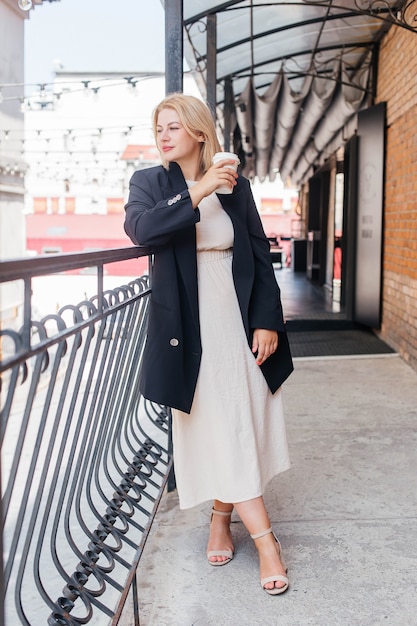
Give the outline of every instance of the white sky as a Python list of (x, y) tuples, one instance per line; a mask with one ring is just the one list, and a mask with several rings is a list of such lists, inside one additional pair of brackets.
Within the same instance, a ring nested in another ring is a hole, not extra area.
[(25, 81), (26, 85), (52, 82), (54, 72), (54, 63), (57, 59), (66, 71), (163, 71), (165, 63), (164, 48), (164, 11), (160, 0), (60, 0), (50, 3), (46, 1), (34, 8), (25, 24)]

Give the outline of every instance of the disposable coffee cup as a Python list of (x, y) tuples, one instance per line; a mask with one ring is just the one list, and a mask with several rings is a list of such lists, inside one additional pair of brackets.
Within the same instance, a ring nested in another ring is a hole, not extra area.
[[(214, 155), (212, 160), (213, 164), (215, 164), (222, 160), (234, 160), (234, 163), (227, 164), (227, 168), (228, 167), (236, 172), (239, 164), (240, 164), (240, 160), (236, 154), (229, 152), (219, 152)], [(234, 191), (227, 185), (221, 185), (216, 189), (216, 193), (225, 194), (230, 194)]]

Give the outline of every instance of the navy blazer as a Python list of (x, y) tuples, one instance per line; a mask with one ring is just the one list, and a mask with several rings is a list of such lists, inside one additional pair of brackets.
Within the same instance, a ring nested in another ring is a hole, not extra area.
[[(136, 171), (131, 178), (129, 199), (125, 207), (125, 231), (135, 244), (151, 247), (154, 251), (154, 258), (147, 338), (140, 381), (140, 390), (147, 399), (190, 413), (202, 355), (199, 322), (195, 224), (200, 220), (199, 208), (194, 210), (182, 171), (175, 162), (167, 170), (162, 166)], [(279, 290), (271, 262), (270, 245), (265, 235), (248, 180), (239, 175), (233, 194), (217, 196), (232, 222), (234, 230), (233, 259), (232, 264), (233, 278), (246, 335), (251, 347), (253, 331), (257, 328), (270, 329), (286, 334)], [(270, 356), (261, 367), (270, 390), (274, 393), (280, 384), (274, 363), (279, 352)]]

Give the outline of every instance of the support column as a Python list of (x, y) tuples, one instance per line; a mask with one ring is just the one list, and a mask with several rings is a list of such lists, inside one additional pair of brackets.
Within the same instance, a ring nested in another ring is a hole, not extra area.
[(166, 95), (176, 92), (183, 92), (183, 0), (169, 0), (165, 2), (165, 91)]
[(216, 69), (217, 51), (217, 23), (216, 14), (210, 14), (207, 18), (207, 73), (206, 77), (207, 89), (207, 103), (212, 113), (214, 120), (216, 120), (216, 106), (217, 102), (216, 91), (216, 83), (217, 73)]
[(234, 149), (232, 135), (233, 130), (232, 127), (232, 116), (234, 108), (233, 95), (232, 81), (230, 77), (226, 77), (224, 85), (224, 147), (225, 151), (229, 151)]

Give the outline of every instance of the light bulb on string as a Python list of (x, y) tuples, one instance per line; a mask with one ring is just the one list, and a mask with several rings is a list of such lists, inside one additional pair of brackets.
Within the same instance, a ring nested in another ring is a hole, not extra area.
[(32, 8), (33, 4), (32, 0), (18, 0), (18, 7), (22, 10), (27, 12), (28, 11)]
[(127, 85), (128, 89), (132, 94), (137, 95), (136, 84), (138, 82), (137, 78), (135, 81), (134, 77), (125, 77), (126, 82), (127, 80)]
[(93, 136), (93, 139), (96, 146), (102, 143), (103, 135), (103, 130), (102, 128), (98, 128), (97, 131), (98, 134)]
[(86, 81), (81, 81), (84, 86), (84, 94), (85, 96), (89, 96), (93, 93), (92, 92), (90, 88), (90, 81), (88, 80), (84, 80)]
[(61, 98), (62, 92), (57, 92), (53, 94), (54, 108), (58, 107), (61, 103)]

